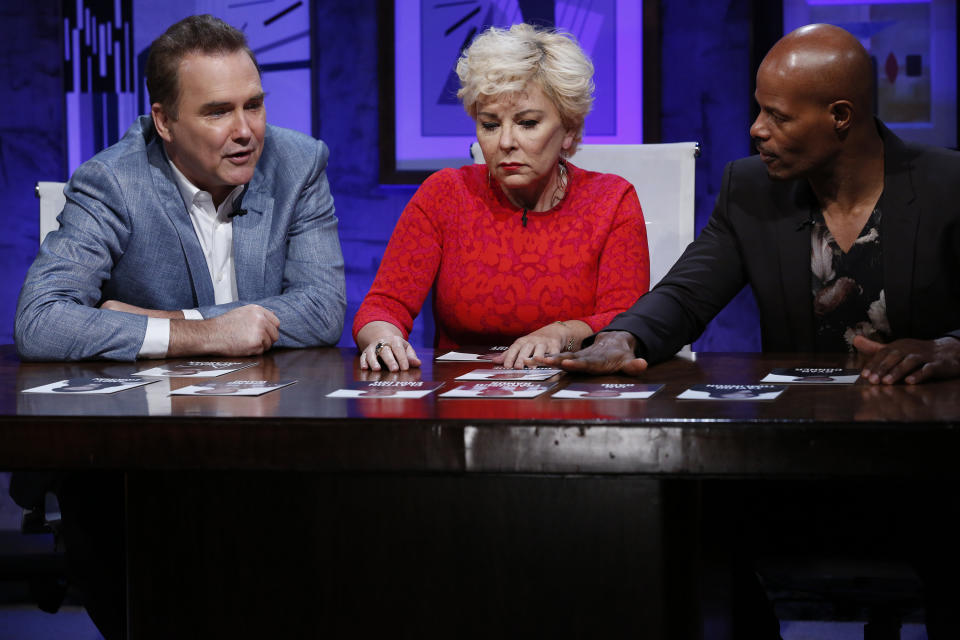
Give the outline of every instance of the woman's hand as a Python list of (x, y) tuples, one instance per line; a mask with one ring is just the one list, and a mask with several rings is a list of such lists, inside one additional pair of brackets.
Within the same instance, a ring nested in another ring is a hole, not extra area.
[(536, 366), (530, 359), (537, 357), (541, 358), (548, 353), (554, 354), (564, 351), (574, 351), (579, 349), (581, 342), (594, 332), (588, 324), (578, 320), (567, 320), (554, 322), (518, 339), (501, 355), (496, 356), (492, 359), (494, 363), (499, 364), (507, 368), (523, 368), (527, 366)]
[(383, 365), (391, 372), (407, 370), (411, 367), (419, 367), (421, 363), (414, 349), (404, 338), (401, 331), (395, 326), (390, 323), (382, 321), (374, 321), (363, 326), (357, 334), (357, 342), (361, 351), (360, 362), (361, 370), (369, 369), (375, 371), (380, 371)]

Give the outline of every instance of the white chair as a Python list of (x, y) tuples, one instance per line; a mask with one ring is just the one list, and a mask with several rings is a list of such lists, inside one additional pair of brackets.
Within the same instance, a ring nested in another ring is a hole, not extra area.
[(65, 182), (37, 182), (35, 189), (36, 195), (39, 199), (40, 226), (39, 233), (39, 240), (41, 244), (48, 233), (58, 228), (57, 217), (65, 205), (65, 197), (63, 193)]
[[(699, 154), (699, 144), (694, 142), (624, 145), (597, 145), (581, 144), (571, 160), (578, 168), (619, 175), (633, 184), (637, 192), (645, 218), (651, 263), (651, 287), (663, 277), (694, 237), (695, 212), (694, 207), (695, 159)], [(478, 142), (471, 145), (471, 155), (475, 163), (485, 163)]]

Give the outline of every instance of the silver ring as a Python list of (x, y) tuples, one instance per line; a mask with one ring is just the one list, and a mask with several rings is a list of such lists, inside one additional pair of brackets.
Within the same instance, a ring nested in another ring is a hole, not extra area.
[(383, 340), (379, 340), (376, 345), (375, 350), (375, 356), (379, 358), (381, 350), (385, 347), (388, 346), (387, 342)]

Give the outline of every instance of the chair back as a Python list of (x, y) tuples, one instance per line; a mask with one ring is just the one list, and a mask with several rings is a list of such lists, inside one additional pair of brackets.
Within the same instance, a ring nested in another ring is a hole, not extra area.
[(57, 229), (59, 225), (57, 217), (65, 205), (65, 197), (63, 193), (65, 182), (37, 182), (35, 192), (39, 200), (39, 240), (41, 244), (48, 233)]
[[(695, 159), (699, 154), (699, 144), (695, 142), (657, 144), (613, 145), (581, 144), (571, 160), (576, 166), (588, 170), (619, 175), (630, 182), (636, 189), (645, 219), (651, 264), (651, 287), (661, 279), (680, 256), (688, 244), (694, 240), (695, 214), (694, 205)], [(475, 141), (471, 147), (471, 155), (475, 163), (484, 163), (479, 144)]]

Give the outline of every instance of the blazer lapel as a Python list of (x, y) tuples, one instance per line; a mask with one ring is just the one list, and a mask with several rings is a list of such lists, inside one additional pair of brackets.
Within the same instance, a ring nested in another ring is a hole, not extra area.
[(197, 306), (215, 305), (215, 296), (211, 279), (204, 255), (191, 220), (159, 140), (155, 140), (148, 145), (147, 151), (151, 167), (151, 176), (160, 201), (160, 206), (171, 222), (177, 233), (181, 247), (185, 257)]
[(777, 254), (779, 259), (781, 286), (784, 296), (785, 309), (790, 325), (786, 330), (792, 331), (797, 351), (814, 351), (814, 329), (810, 266), (811, 260), (811, 215), (815, 200), (805, 181), (797, 181), (788, 189), (781, 191), (781, 201), (776, 203), (777, 210), (782, 212), (776, 221)]
[(233, 218), (233, 238), (234, 258), (239, 300), (256, 300), (264, 297), (265, 274), (268, 239), (274, 203), (274, 199), (264, 187), (262, 175), (257, 170), (243, 198), (242, 207), (248, 213)]
[(880, 132), (884, 142), (884, 190), (878, 205), (881, 212), (881, 240), (883, 279), (887, 316), (894, 338), (912, 335), (910, 316), (910, 296), (915, 256), (916, 238), (920, 214), (911, 174), (912, 166), (902, 141), (880, 124)]

